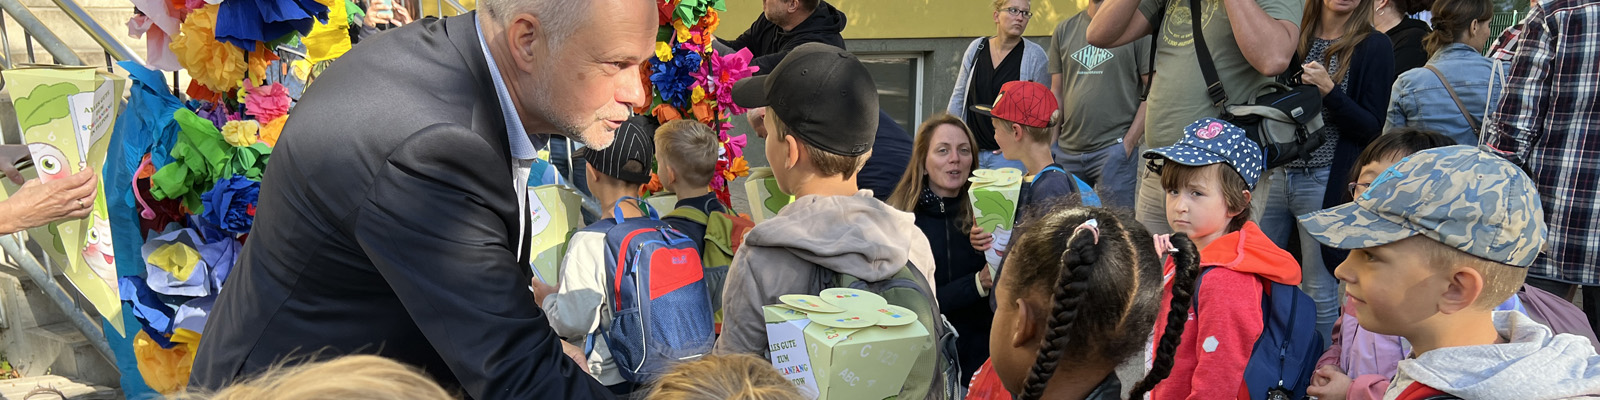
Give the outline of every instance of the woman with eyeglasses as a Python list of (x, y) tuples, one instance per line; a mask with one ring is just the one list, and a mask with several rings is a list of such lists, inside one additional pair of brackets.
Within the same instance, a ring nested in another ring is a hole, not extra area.
[(1047, 55), (1044, 47), (1022, 38), (1033, 14), (1029, 0), (995, 0), (992, 4), (997, 32), (995, 36), (975, 39), (966, 50), (947, 111), (952, 115), (961, 116), (978, 141), (978, 169), (990, 169), (1008, 167), (1023, 169), (1021, 162), (1006, 160), (999, 152), (990, 118), (970, 110), (969, 105), (993, 105), (1003, 83), (1022, 80), (1048, 84)]

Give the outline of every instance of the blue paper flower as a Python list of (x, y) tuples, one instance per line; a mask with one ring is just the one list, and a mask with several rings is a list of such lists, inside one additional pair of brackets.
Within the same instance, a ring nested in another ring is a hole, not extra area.
[(651, 65), (652, 73), (650, 78), (651, 82), (658, 91), (664, 102), (680, 109), (688, 109), (691, 105), (691, 94), (695, 79), (692, 73), (700, 69), (702, 60), (700, 54), (680, 47), (674, 52), (672, 61), (663, 62), (658, 58), (653, 58)]
[(229, 178), (219, 180), (210, 191), (201, 196), (204, 210), (202, 216), (207, 222), (220, 228), (225, 231), (235, 233), (248, 233), (253, 223), (254, 214), (250, 211), (257, 201), (259, 193), (259, 182), (253, 181), (241, 175), (235, 175)]

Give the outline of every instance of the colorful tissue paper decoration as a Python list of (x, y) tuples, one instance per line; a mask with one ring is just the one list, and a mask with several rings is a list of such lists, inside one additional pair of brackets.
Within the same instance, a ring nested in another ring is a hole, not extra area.
[[(113, 131), (103, 176), (108, 202), (111, 235), (117, 238), (116, 270), (119, 300), (127, 311), (118, 323), (128, 326), (126, 336), (111, 330), (107, 334), (122, 373), (122, 387), (128, 398), (152, 398), (185, 390), (194, 356), (212, 305), (237, 260), (253, 224), (263, 175), (274, 146), (300, 94), (324, 65), (351, 48), (347, 0), (131, 0), (137, 10), (128, 23), (130, 36), (146, 38), (150, 56), (148, 63), (122, 62), (134, 89), (118, 119), (127, 123)], [(192, 79), (185, 91), (186, 101), (177, 97), (161, 71), (186, 70)]]
[[(653, 93), (653, 102), (635, 111), (652, 116), (660, 123), (686, 118), (704, 123), (717, 132), (721, 148), (710, 188), (724, 204), (731, 204), (727, 183), (750, 172), (742, 156), (747, 140), (744, 135), (729, 136), (731, 116), (742, 114), (745, 110), (736, 106), (731, 100), (732, 85), (738, 80), (753, 75), (758, 68), (750, 65), (751, 53), (743, 49), (731, 54), (720, 54), (711, 45), (720, 20), (717, 13), (727, 10), (724, 0), (657, 0), (661, 25), (658, 31), (655, 55), (643, 71), (641, 80)], [(652, 191), (660, 191), (659, 184), (652, 184)]]

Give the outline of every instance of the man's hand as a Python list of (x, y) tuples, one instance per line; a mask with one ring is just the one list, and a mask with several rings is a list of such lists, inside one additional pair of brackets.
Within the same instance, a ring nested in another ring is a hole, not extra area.
[(588, 371), (587, 360), (582, 348), (562, 340), (561, 342), (564, 354), (574, 361), (579, 366), (581, 370)]
[(69, 219), (80, 219), (86, 217), (92, 210), (99, 179), (93, 170), (86, 169), (77, 173), (45, 183), (37, 179), (28, 181), (14, 194), (8, 199), (0, 203), (0, 234), (7, 234), (44, 225), (58, 220)]
[(402, 26), (413, 22), (413, 20), (409, 13), (408, 9), (404, 7), (396, 7), (392, 9), (394, 17), (390, 20), (391, 24), (397, 26)]
[(532, 278), (530, 284), (536, 303), (541, 307), (544, 299), (558, 291), (556, 287), (546, 284), (537, 278)]
[(977, 277), (984, 290), (992, 292), (995, 284), (990, 268), (985, 267), (980, 269)]
[(1352, 383), (1352, 379), (1333, 365), (1325, 365), (1315, 371), (1313, 376), (1312, 385), (1307, 388), (1307, 394), (1313, 396), (1320, 400), (1344, 400)]
[(0, 145), (0, 173), (4, 173), (12, 182), (20, 185), (24, 183), (25, 179), (15, 166), (16, 163), (22, 160), (31, 158), (31, 154), (27, 146), (18, 144), (19, 145)]

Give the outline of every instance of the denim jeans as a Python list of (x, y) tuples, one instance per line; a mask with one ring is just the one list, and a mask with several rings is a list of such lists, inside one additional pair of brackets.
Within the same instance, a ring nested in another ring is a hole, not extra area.
[(1302, 282), (1300, 287), (1317, 305), (1317, 328), (1327, 344), (1331, 335), (1331, 331), (1341, 312), (1341, 299), (1339, 282), (1323, 264), (1321, 245), (1300, 225), (1295, 217), (1321, 210), (1328, 187), (1329, 167), (1316, 168), (1301, 168), (1285, 167), (1271, 171), (1271, 177), (1278, 186), (1268, 197), (1265, 214), (1260, 217), (1260, 225), (1264, 233), (1279, 246), (1293, 252), (1289, 247), (1291, 234), (1298, 234), (1298, 251), (1302, 269)]
[(1026, 176), (1027, 172), (1026, 166), (1020, 161), (1016, 160), (1008, 160), (998, 150), (990, 151), (979, 150), (978, 153), (978, 169), (982, 169), (1015, 168), (1022, 171)]
[(1123, 145), (1119, 142), (1100, 150), (1084, 153), (1072, 153), (1064, 151), (1058, 147), (1052, 146), (1053, 159), (1068, 172), (1090, 184), (1100, 196), (1105, 207), (1130, 211), (1134, 207), (1136, 194), (1139, 187), (1138, 172), (1141, 164), (1140, 149), (1136, 148), (1131, 154), (1125, 153)]

